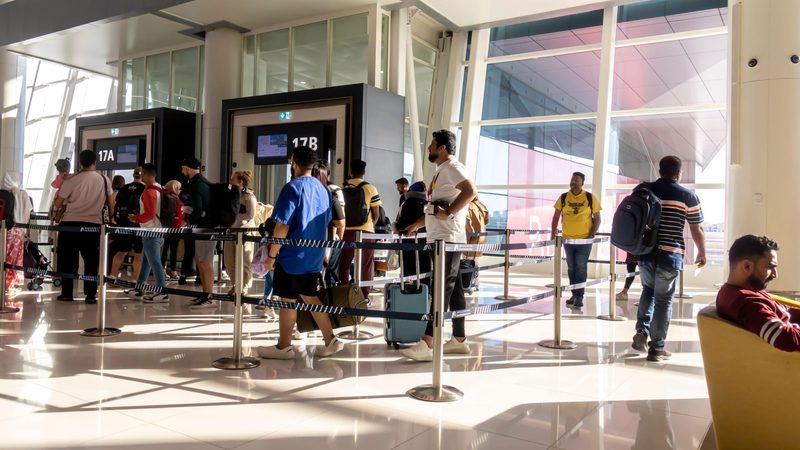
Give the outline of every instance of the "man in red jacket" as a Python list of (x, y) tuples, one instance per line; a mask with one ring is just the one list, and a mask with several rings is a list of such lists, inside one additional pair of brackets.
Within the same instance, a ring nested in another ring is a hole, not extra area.
[(767, 284), (777, 277), (777, 258), (778, 244), (765, 236), (744, 235), (735, 241), (729, 251), (730, 273), (726, 284), (720, 289), (716, 301), (717, 311), (720, 317), (735, 322), (754, 333), (758, 334), (765, 342), (781, 350), (794, 352), (800, 348), (800, 309), (788, 307), (773, 300), (766, 290)]

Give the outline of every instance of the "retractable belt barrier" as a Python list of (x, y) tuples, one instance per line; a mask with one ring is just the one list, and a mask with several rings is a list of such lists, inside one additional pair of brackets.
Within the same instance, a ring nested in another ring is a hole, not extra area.
[(5, 269), (9, 269), (19, 271), (33, 275), (42, 276), (48, 276), (84, 281), (99, 282), (99, 276), (55, 272), (42, 269), (38, 269), (33, 267), (24, 267), (4, 262), (3, 265)]
[(83, 226), (79, 227), (75, 226), (47, 225), (29, 224), (15, 223), (12, 228), (29, 229), (29, 230), (46, 231), (72, 232), (85, 233), (100, 233), (100, 226)]

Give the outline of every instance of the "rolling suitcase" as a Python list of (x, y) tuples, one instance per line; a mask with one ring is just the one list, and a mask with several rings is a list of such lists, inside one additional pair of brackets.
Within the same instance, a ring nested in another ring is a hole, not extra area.
[[(415, 283), (408, 285), (404, 282), (387, 284), (384, 290), (386, 311), (409, 312), (425, 314), (429, 309), (429, 293), (428, 286), (417, 279)], [(401, 344), (409, 344), (418, 342), (422, 338), (428, 322), (396, 319), (388, 318), (385, 325), (385, 339), (388, 346), (398, 349)], [(415, 252), (417, 273), (419, 275), (419, 252)], [(401, 256), (400, 261), (401, 278), (405, 276), (405, 272), (402, 262), (403, 258)]]

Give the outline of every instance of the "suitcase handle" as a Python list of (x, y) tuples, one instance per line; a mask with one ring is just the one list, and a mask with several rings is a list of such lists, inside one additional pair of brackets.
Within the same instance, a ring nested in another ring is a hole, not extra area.
[[(417, 291), (419, 291), (421, 286), (421, 282), (419, 277), (420, 273), (420, 264), (419, 251), (414, 250), (416, 270), (417, 278), (415, 281)], [(402, 280), (406, 277), (405, 270), (403, 260), (402, 250), (400, 256), (400, 260), (401, 292), (405, 285), (405, 280)], [(416, 231), (413, 238), (415, 243), (419, 244), (418, 234)], [(404, 239), (407, 239), (407, 237), (401, 235), (400, 242), (402, 243)]]

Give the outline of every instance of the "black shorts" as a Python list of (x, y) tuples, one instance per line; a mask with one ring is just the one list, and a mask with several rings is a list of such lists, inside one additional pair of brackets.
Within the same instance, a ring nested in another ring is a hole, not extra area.
[(115, 235), (109, 246), (109, 256), (113, 257), (116, 253), (123, 252), (127, 253), (133, 250), (134, 253), (142, 253), (142, 237), (126, 235)]
[(322, 274), (317, 272), (298, 275), (290, 274), (286, 273), (280, 265), (276, 263), (273, 275), (273, 295), (286, 299), (297, 299), (301, 295), (310, 297), (318, 294), (322, 287)]

